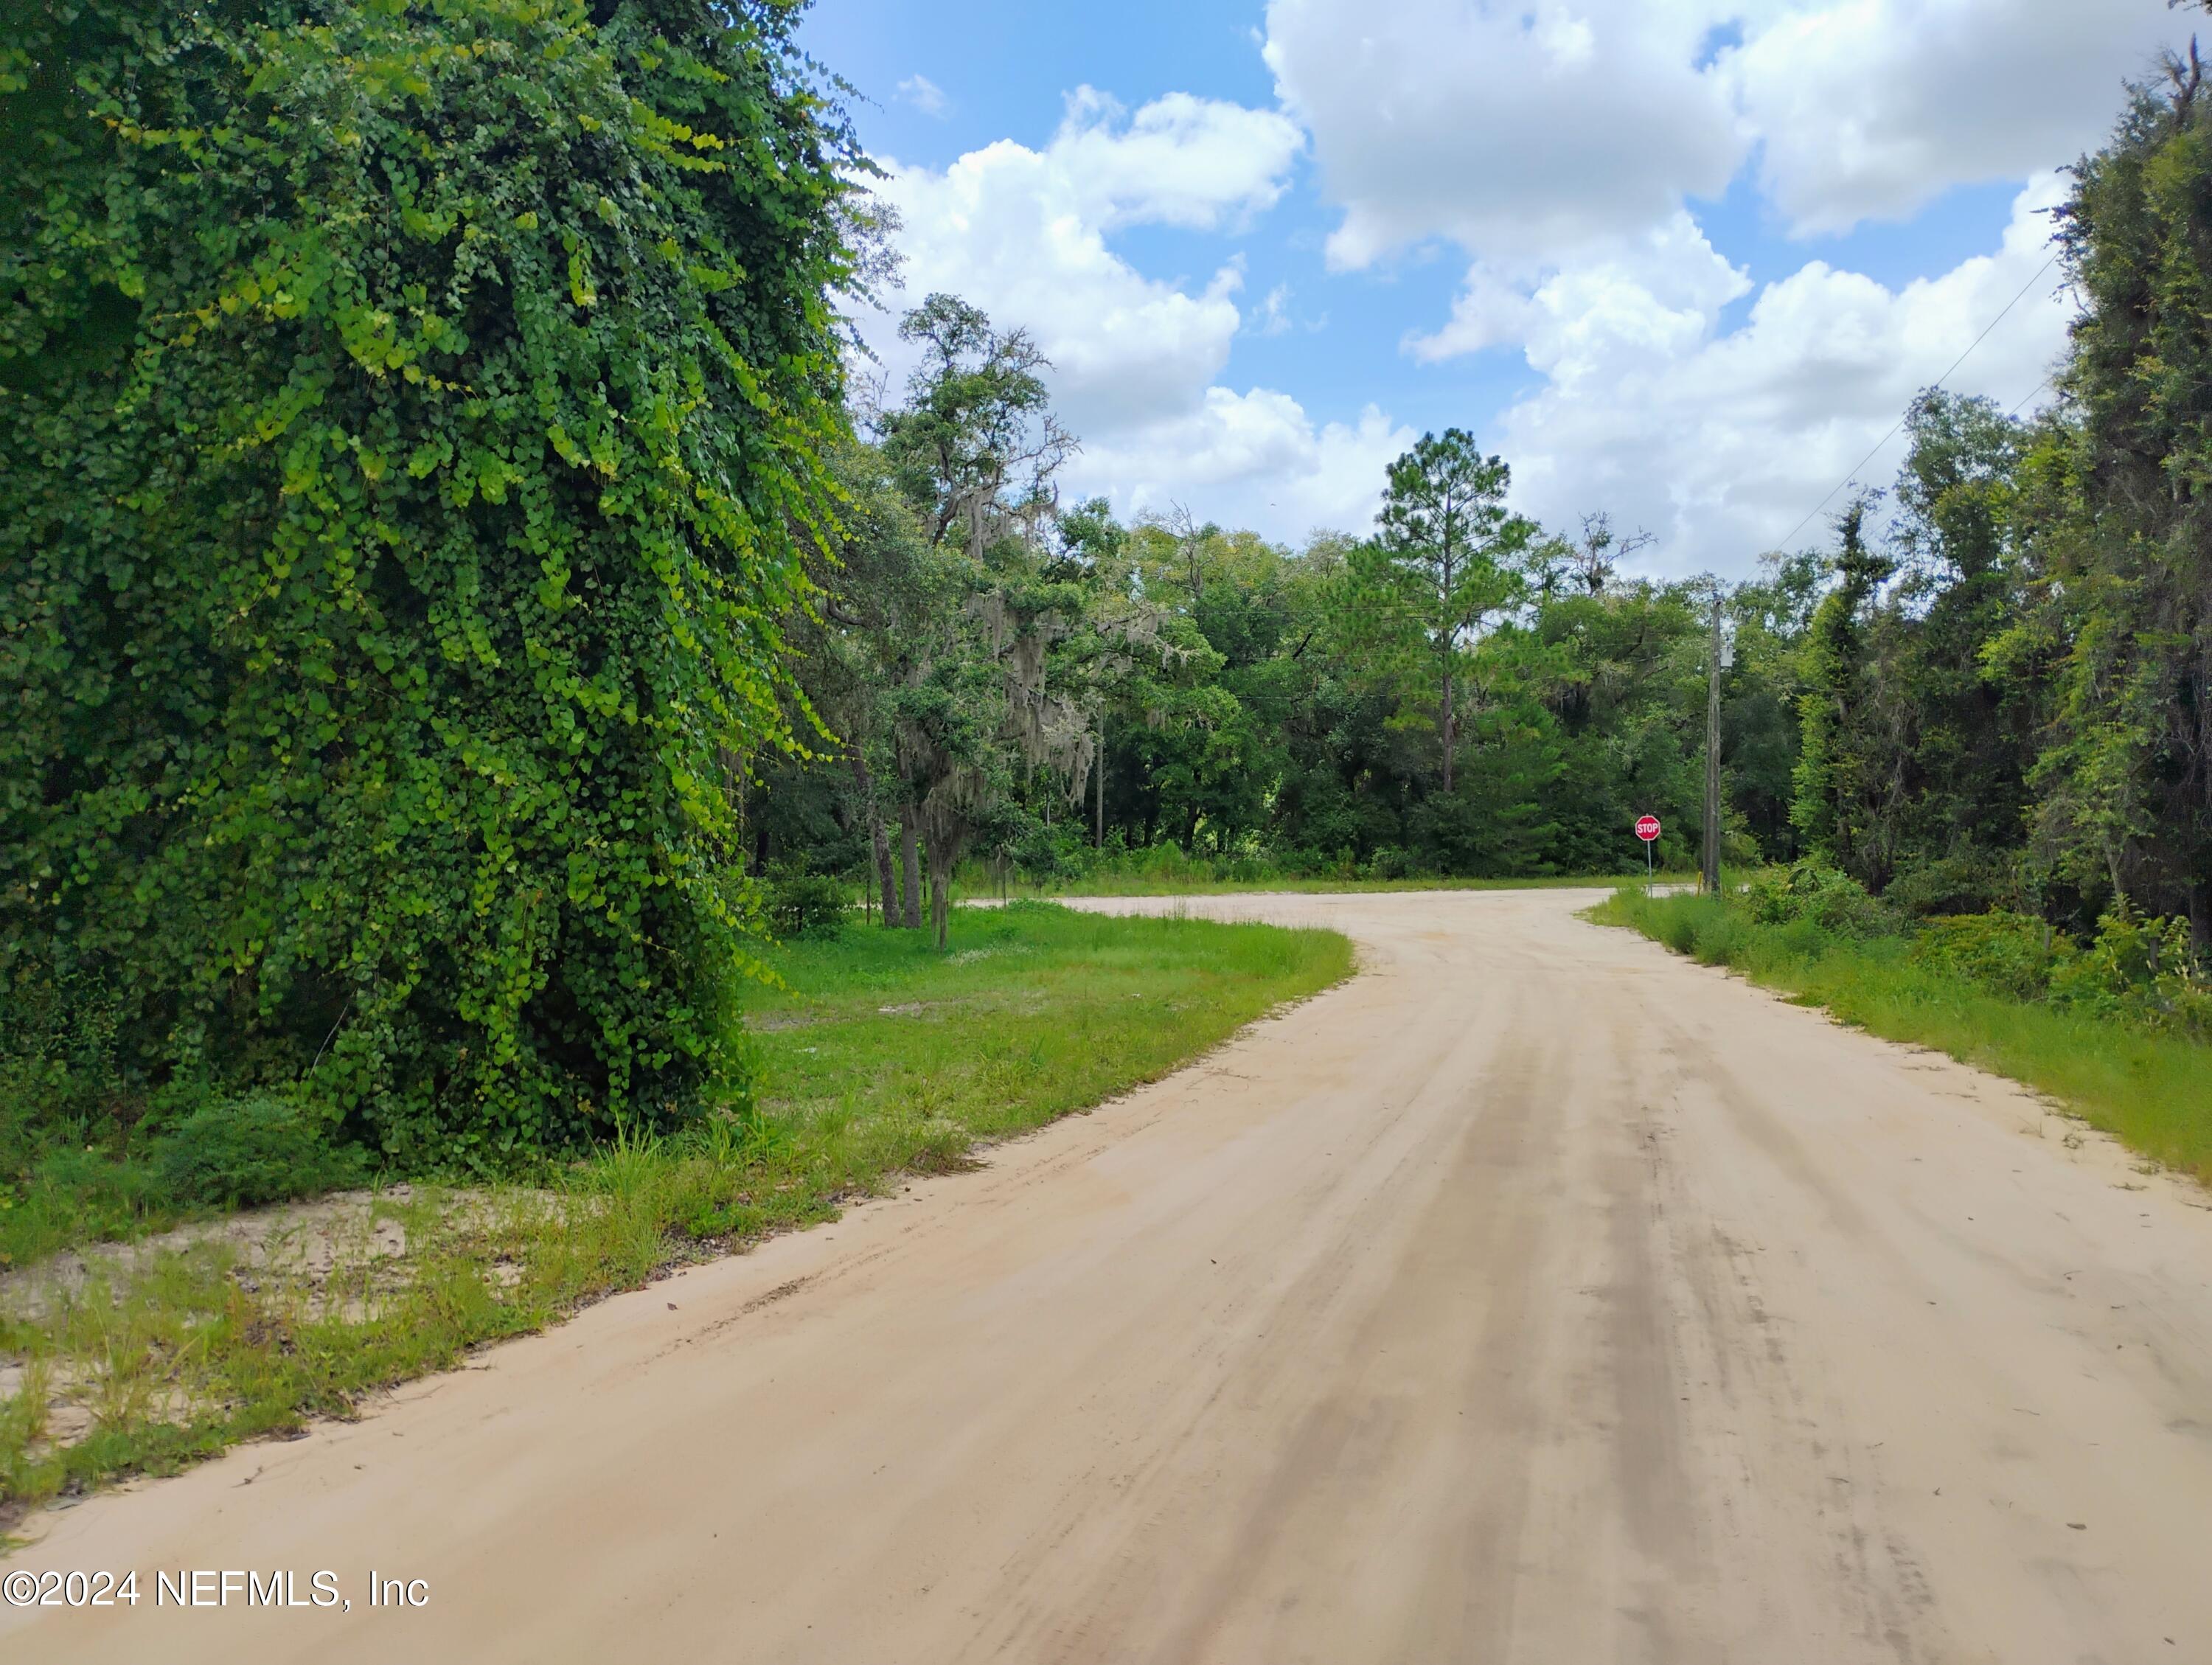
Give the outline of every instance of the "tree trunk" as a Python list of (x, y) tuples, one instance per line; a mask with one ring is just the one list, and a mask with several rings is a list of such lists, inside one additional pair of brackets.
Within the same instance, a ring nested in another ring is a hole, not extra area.
[(901, 823), (902, 875), (904, 883), (902, 926), (908, 929), (918, 929), (921, 927), (920, 836), (915, 816), (910, 812)]
[(933, 846), (929, 852), (931, 914), (936, 946), (940, 950), (946, 946), (951, 883), (950, 850)]
[(1448, 663), (1443, 675), (1440, 711), (1443, 743), (1442, 784), (1444, 794), (1449, 795), (1453, 788), (1455, 716), (1454, 703), (1453, 678)]
[(883, 908), (883, 923), (887, 929), (896, 925), (896, 896), (895, 876), (889, 843), (872, 775), (857, 745), (849, 751), (849, 765), (862, 801)]

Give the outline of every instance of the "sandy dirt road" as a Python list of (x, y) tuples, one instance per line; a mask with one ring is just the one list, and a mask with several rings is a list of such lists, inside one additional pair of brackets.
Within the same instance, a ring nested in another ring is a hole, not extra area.
[[(618, 1301), (400, 1396), (372, 1416), (46, 1517), (13, 1568), (296, 1570), (333, 1570), (354, 1608), (0, 1612), (0, 1656), (13, 1661), (714, 1661), (801, 1665), (950, 1665), (950, 1662), (2212, 1662), (2212, 1211), (1998, 1082), (1857, 1035), (1573, 915), (1587, 896), (1513, 893), (1218, 899), (1197, 909), (1339, 925), (1362, 943), (1366, 973), (1156, 1086), (993, 1153), (988, 1165)], [(370, 1571), (427, 1581), (428, 1607), (368, 1609)]]

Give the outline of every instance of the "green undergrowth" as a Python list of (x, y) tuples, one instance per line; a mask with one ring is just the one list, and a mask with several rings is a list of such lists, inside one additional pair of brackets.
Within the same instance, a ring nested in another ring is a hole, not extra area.
[(554, 1323), (584, 1303), (640, 1284), (675, 1264), (738, 1249), (771, 1232), (833, 1218), (844, 1201), (884, 1190), (901, 1176), (963, 1167), (978, 1143), (1020, 1133), (1167, 1073), (1279, 1004), (1314, 994), (1350, 974), (1351, 945), (1334, 933), (1176, 919), (1110, 918), (1024, 903), (955, 913), (944, 953), (920, 933), (849, 929), (833, 939), (796, 941), (769, 956), (780, 986), (760, 994), (745, 1018), (763, 1092), (748, 1114), (714, 1115), (667, 1139), (630, 1134), (538, 1184), (351, 1194), (289, 1212), (271, 1228), (171, 1247), (152, 1243), (74, 1256), (0, 1284), (0, 1527), (30, 1505), (125, 1474), (168, 1470), (245, 1438), (295, 1430), (313, 1417), (349, 1414), (366, 1393), (454, 1364), (471, 1347)]
[(1709, 965), (1724, 966), (1883, 1038), (1922, 1045), (2051, 1095), (2091, 1124), (2167, 1168), (2212, 1182), (2212, 1048), (2185, 1030), (2158, 1026), (2122, 1000), (2027, 998), (2008, 987), (2068, 992), (2068, 972), (2089, 963), (2103, 947), (2039, 949), (2057, 974), (2018, 966), (2021, 956), (1961, 955), (1959, 939), (1992, 934), (1982, 921), (1938, 921), (1915, 931), (1852, 918), (1847, 906), (1826, 921), (1810, 915), (1775, 921), (1757, 919), (1758, 897), (1673, 895), (1647, 900), (1638, 889), (1623, 889), (1589, 914), (1598, 922), (1626, 927)]

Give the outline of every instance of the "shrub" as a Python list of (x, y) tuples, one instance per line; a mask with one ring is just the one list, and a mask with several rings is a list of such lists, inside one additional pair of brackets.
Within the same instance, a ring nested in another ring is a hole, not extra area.
[(2050, 990), (2053, 972), (2074, 953), (2074, 944), (2040, 919), (2001, 910), (1984, 914), (1937, 917), (1926, 921), (1913, 945), (1913, 959), (1948, 975), (1961, 977), (1990, 991), (2024, 1000), (2042, 999)]
[(1802, 919), (1809, 920), (1825, 930), (1854, 937), (1884, 934), (1893, 929), (1893, 916), (1853, 878), (1814, 859), (1805, 859), (1782, 871), (1762, 872), (1751, 881), (1745, 902), (1755, 923), (1782, 924)]
[(780, 939), (834, 939), (842, 934), (848, 921), (850, 898), (845, 881), (830, 874), (792, 874), (774, 878), (768, 882), (765, 908), (769, 927)]
[(2140, 1027), (2212, 1039), (2212, 995), (2192, 955), (2188, 922), (2183, 918), (2140, 917), (2124, 910), (2103, 916), (2094, 942), (2054, 969), (2051, 981), (2051, 998), (2098, 1016), (2132, 1022)]
[(333, 1145), (330, 1123), (292, 1096), (260, 1092), (212, 1101), (183, 1119), (155, 1142), (151, 1160), (166, 1188), (179, 1200), (216, 1206), (246, 1206), (292, 1200), (360, 1182), (368, 1165), (360, 1150)]

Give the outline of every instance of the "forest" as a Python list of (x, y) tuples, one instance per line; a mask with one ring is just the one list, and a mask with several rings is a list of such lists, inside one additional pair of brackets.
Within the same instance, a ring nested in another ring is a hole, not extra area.
[(789, 8), (681, 1), (339, 8), (262, 0), (169, 14), (86, 0), (15, 11), (0, 29), (0, 136), (27, 175), (0, 222), (0, 1026), (13, 1167), (62, 1134), (99, 1145), (238, 1104), (392, 1164), (488, 1169), (745, 1098), (753, 1066), (738, 1031), (763, 945), (870, 920), (941, 943), (961, 894), (1172, 872), (1196, 883), (1612, 875), (1640, 868), (1634, 817), (1662, 817), (1662, 861), (1684, 866), (1699, 841), (1711, 611), (1722, 614), (1723, 845), (1730, 865), (1840, 874), (1899, 920), (1996, 914), (2087, 943), (2111, 920), (2187, 958), (2212, 943), (2212, 384), (2203, 252), (2212, 243), (2212, 142), (2195, 50), (2134, 94), (2108, 143), (2080, 162), (2053, 231), (2080, 313), (2050, 408), (2027, 419), (1934, 388), (1912, 403), (1894, 481), (1854, 488), (1814, 545), (1767, 553), (1747, 580), (1648, 576), (1649, 535), (1594, 502), (1572, 526), (1540, 526), (1515, 510), (1510, 465), (1457, 427), (1425, 436), (1387, 471), (1376, 520), (1284, 546), (1182, 505), (1130, 518), (1060, 489), (1080, 442), (1053, 410), (1051, 365), (1024, 329), (940, 293), (902, 315), (896, 374), (862, 352), (851, 321), (885, 289), (894, 234), (835, 83), (793, 44)]

